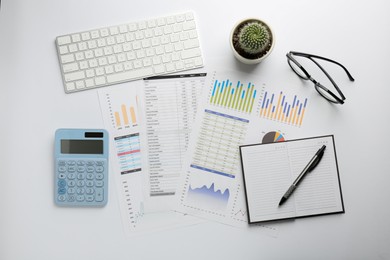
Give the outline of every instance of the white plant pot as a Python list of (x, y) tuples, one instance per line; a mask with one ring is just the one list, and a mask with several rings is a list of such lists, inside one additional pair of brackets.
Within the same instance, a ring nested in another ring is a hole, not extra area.
[[(273, 49), (275, 44), (275, 35), (272, 29), (269, 25), (269, 24), (257, 18), (247, 18), (242, 20), (241, 20), (235, 24), (231, 31), (229, 41), (230, 41), (230, 45), (234, 55), (239, 61), (245, 64), (255, 64), (259, 63), (267, 57), (269, 56)], [(255, 59), (251, 59), (244, 57), (239, 53), (238, 53), (233, 44), (233, 36), (235, 31), (241, 24), (246, 22), (250, 20), (255, 20), (259, 21), (267, 26), (272, 36), (272, 39), (270, 48), (266, 54), (260, 57)]]

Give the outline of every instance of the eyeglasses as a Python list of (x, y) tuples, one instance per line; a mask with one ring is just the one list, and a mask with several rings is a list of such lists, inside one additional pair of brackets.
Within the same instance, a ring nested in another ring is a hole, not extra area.
[[(329, 101), (334, 103), (343, 104), (345, 99), (345, 97), (337, 85), (334, 81), (326, 71), (315, 59), (318, 59), (330, 62), (339, 65), (346, 73), (351, 81), (354, 81), (354, 79), (346, 68), (341, 64), (333, 60), (315, 55), (296, 52), (291, 51), (286, 54), (289, 65), (294, 72), (301, 78), (305, 80), (309, 80), (314, 83), (315, 88), (320, 95)], [(304, 57), (310, 60), (316, 64), (326, 76), (330, 81), (333, 85), (337, 92), (337, 94), (334, 93), (313, 78), (306, 70), (297, 60), (294, 56)]]

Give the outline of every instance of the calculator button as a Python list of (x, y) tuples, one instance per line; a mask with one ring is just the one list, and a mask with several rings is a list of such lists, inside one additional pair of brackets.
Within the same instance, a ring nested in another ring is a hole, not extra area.
[(77, 175), (77, 179), (81, 180), (85, 179), (85, 174), (84, 173), (80, 173)]
[(102, 161), (96, 161), (96, 165), (99, 166), (103, 166), (104, 164), (104, 162)]
[(84, 166), (85, 165), (85, 161), (77, 161), (77, 165), (80, 166)]
[(103, 188), (96, 188), (96, 201), (100, 202), (103, 201), (104, 197), (104, 192)]
[(69, 177), (67, 178), (71, 180), (75, 179), (76, 175), (75, 173), (69, 173), (67, 177)]
[(88, 173), (86, 177), (88, 180), (92, 180), (94, 178), (94, 174), (90, 173)]
[(85, 186), (85, 182), (83, 180), (79, 180), (78, 182), (77, 180), (77, 186), (81, 187)]
[(79, 194), (80, 195), (85, 193), (85, 192), (84, 188), (77, 188), (77, 194)]
[(63, 188), (66, 186), (66, 181), (64, 179), (60, 179), (58, 182), (58, 187)]
[(59, 160), (58, 163), (59, 166), (65, 166), (66, 165), (66, 161), (64, 160)]
[(96, 187), (103, 187), (104, 183), (103, 181), (96, 181), (95, 183)]
[(92, 195), (88, 195), (86, 196), (85, 197), (86, 201), (90, 202), (94, 200), (94, 196)]
[(70, 166), (72, 166), (76, 165), (76, 162), (73, 160), (71, 160), (66, 163)]
[(59, 188), (58, 190), (58, 194), (61, 195), (67, 194), (66, 193), (66, 188)]
[(58, 171), (62, 173), (67, 171), (65, 170), (68, 169), (64, 166), (59, 166), (58, 169)]
[(94, 162), (92, 161), (87, 161), (86, 164), (88, 166), (93, 166), (94, 164)]
[(77, 183), (73, 180), (69, 180), (71, 181), (68, 181), (68, 186), (70, 187), (74, 187), (76, 184)]
[(104, 176), (102, 175), (104, 174), (98, 173), (100, 174), (96, 174), (96, 179), (98, 180), (102, 180)]
[(85, 172), (85, 166), (78, 166), (77, 168), (77, 172), (78, 172), (80, 173)]
[(92, 166), (88, 166), (87, 168), (87, 172), (90, 173), (95, 171), (95, 168)]
[(90, 180), (88, 180), (87, 182), (86, 180), (86, 185), (87, 187), (91, 187), (94, 186), (94, 182)]
[(62, 202), (66, 200), (66, 196), (64, 195), (60, 195), (56, 198), (58, 198), (58, 200)]
[(94, 189), (92, 188), (87, 188), (86, 190), (86, 194), (90, 195), (94, 193)]
[(68, 166), (68, 172), (75, 172), (76, 171), (76, 167), (74, 166)]
[(103, 172), (104, 168), (101, 166), (97, 166), (96, 168), (96, 172), (101, 173)]
[(68, 194), (74, 194), (75, 192), (75, 188), (69, 188), (68, 190)]
[(68, 195), (68, 201), (71, 202), (75, 201), (75, 195)]
[(77, 195), (77, 198), (76, 196), (77, 201), (80, 201), (78, 202), (84, 201), (85, 198), (84, 195)]
[(61, 172), (58, 176), (59, 179), (65, 179), (66, 178), (66, 174), (62, 173)]

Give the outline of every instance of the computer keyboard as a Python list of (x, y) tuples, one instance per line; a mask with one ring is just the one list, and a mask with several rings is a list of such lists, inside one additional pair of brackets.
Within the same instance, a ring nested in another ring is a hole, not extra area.
[(66, 94), (129, 81), (143, 78), (182, 71), (203, 66), (203, 61), (194, 14), (190, 12), (184, 13), (113, 26), (60, 36), (56, 37), (56, 44), (64, 86)]

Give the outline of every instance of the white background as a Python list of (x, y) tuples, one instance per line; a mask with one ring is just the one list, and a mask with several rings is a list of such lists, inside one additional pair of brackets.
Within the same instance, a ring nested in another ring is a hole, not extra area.
[[(389, 123), (390, 101), (389, 69), (390, 53), (390, 4), (385, 0), (362, 1), (332, 0), (322, 1), (304, 0), (246, 1), (192, 1), (69, 0), (65, 1), (53, 0), (2, 0), (0, 15), (0, 260), (37, 259), (249, 259), (390, 259), (390, 208), (388, 200), (390, 196)], [(306, 89), (310, 100), (310, 112), (305, 117), (305, 126), (298, 132), (301, 137), (334, 133), (346, 213), (273, 224), (278, 230), (277, 236), (270, 236), (262, 229), (239, 229), (212, 222), (130, 238), (124, 236), (115, 186), (111, 180), (108, 206), (101, 209), (66, 209), (56, 207), (53, 202), (53, 143), (55, 129), (65, 127), (98, 128), (103, 126), (96, 89), (74, 94), (64, 93), (54, 42), (56, 36), (74, 32), (180, 12), (192, 9), (196, 14), (206, 68), (212, 64), (222, 69), (246, 70), (258, 75), (265, 83)], [(287, 65), (285, 54), (291, 50), (313, 53), (338, 60), (348, 68), (357, 81), (351, 83), (342, 71), (329, 69), (347, 98), (344, 105), (331, 105), (317, 94), (311, 83), (301, 81)], [(270, 22), (276, 34), (276, 45), (272, 54), (259, 66), (243, 66), (236, 61), (229, 48), (228, 37), (232, 26), (241, 18), (258, 17)]]

